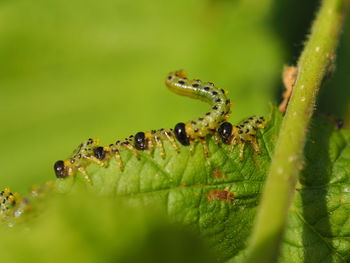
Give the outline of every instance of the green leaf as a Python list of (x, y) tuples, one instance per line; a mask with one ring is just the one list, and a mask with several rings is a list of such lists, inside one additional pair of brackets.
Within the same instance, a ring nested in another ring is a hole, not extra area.
[[(296, 196), (289, 214), (287, 227), (285, 232), (279, 261), (280, 263), (299, 262), (349, 262), (350, 258), (350, 219), (350, 132), (346, 130), (338, 130), (335, 126), (332, 120), (323, 118), (316, 118), (312, 124), (305, 150), (305, 154), (304, 167), (299, 178), (299, 182), (296, 189)], [(240, 262), (246, 255), (244, 250), (240, 254), (228, 262)]]
[[(93, 185), (88, 185), (81, 174), (65, 179), (56, 179), (55, 188), (62, 193), (80, 193), (82, 188), (88, 188), (91, 196), (105, 196), (107, 200), (117, 202), (121, 201), (124, 205), (153, 211), (155, 209), (170, 218), (171, 222), (185, 226), (202, 237), (215, 253), (219, 261), (228, 259), (244, 248), (253, 220), (258, 202), (259, 194), (265, 178), (266, 170), (270, 162), (270, 155), (281, 117), (275, 113), (263, 131), (258, 133), (258, 139), (261, 151), (261, 155), (255, 155), (252, 147), (248, 144), (245, 149), (243, 162), (239, 160), (239, 150), (237, 146), (217, 145), (212, 139), (208, 140), (209, 144), (210, 156), (205, 158), (201, 144), (197, 143), (194, 148), (194, 152), (190, 154), (189, 147), (181, 146), (178, 154), (169, 142), (164, 141), (166, 158), (162, 159), (159, 155), (159, 150), (141, 152), (140, 160), (134, 157), (129, 150), (125, 149), (121, 153), (124, 165), (124, 171), (120, 170), (116, 161), (113, 157), (107, 167), (101, 167), (93, 163), (86, 168), (92, 180)], [(34, 221), (37, 225), (42, 221), (52, 221), (51, 217), (57, 217), (56, 221), (66, 221), (65, 217), (70, 217), (73, 209), (68, 209), (63, 214), (61, 219), (60, 212), (55, 212), (53, 216), (49, 211), (50, 218), (40, 217)], [(108, 209), (95, 204), (84, 204), (90, 201), (85, 200), (83, 205), (97, 213), (105, 213)], [(98, 223), (99, 219), (94, 215), (87, 215), (83, 211), (80, 219), (90, 218)], [(43, 207), (36, 209), (37, 202), (33, 199), (34, 210), (45, 211)], [(79, 235), (89, 235), (89, 227)], [(107, 232), (111, 226), (101, 222)], [(65, 242), (61, 237), (57, 237), (57, 242)], [(52, 224), (53, 232), (57, 231), (56, 226)], [(32, 231), (45, 231), (40, 228)], [(80, 224), (76, 221), (73, 225)], [(45, 197), (50, 199), (49, 194)], [(116, 239), (121, 239), (116, 235)]]
[[(118, 167), (117, 161), (113, 158), (107, 167), (100, 167), (94, 164), (90, 165), (87, 170), (92, 179), (93, 184), (89, 187), (92, 192), (107, 196), (116, 196), (135, 207), (157, 207), (163, 211), (175, 222), (189, 226), (203, 237), (217, 253), (220, 261), (227, 259), (244, 248), (246, 239), (249, 234), (261, 190), (270, 160), (270, 154), (273, 148), (273, 142), (278, 130), (279, 124), (281, 118), (280, 114), (274, 114), (262, 133), (257, 134), (262, 154), (256, 156), (248, 143), (246, 147), (243, 161), (239, 160), (239, 150), (237, 145), (231, 152), (231, 146), (217, 145), (210, 138), (209, 143), (210, 156), (205, 159), (201, 144), (196, 144), (193, 154), (189, 153), (189, 147), (182, 146), (177, 154), (169, 142), (165, 141), (166, 159), (160, 158), (158, 148), (153, 153), (148, 151), (142, 152), (140, 160), (132, 156), (131, 152), (127, 150), (121, 152), (125, 167), (123, 173)], [(61, 192), (69, 191), (85, 182), (82, 175), (78, 174), (75, 178), (57, 181), (56, 186)]]
[(285, 243), (281, 257), (283, 262), (349, 262), (350, 258), (350, 216), (350, 132), (345, 130), (337, 130), (326, 122), (319, 120), (313, 124), (306, 148), (305, 166), (301, 176), (293, 209), (291, 211), (287, 231), (285, 235)]
[[(182, 260), (189, 259), (205, 262), (197, 252), (203, 244), (195, 238), (187, 246), (187, 251), (181, 244), (186, 241), (188, 230), (201, 236), (206, 245), (214, 251), (217, 261), (221, 262), (231, 258), (230, 262), (239, 262), (245, 255), (246, 242), (251, 229), (262, 188), (270, 161), (270, 157), (282, 116), (276, 111), (265, 128), (258, 136), (261, 154), (255, 157), (251, 147), (246, 147), (244, 160), (239, 162), (237, 146), (231, 152), (228, 146), (215, 144), (210, 138), (209, 142), (210, 158), (205, 158), (200, 144), (196, 145), (194, 153), (190, 154), (187, 147), (182, 147), (179, 154), (175, 152), (171, 145), (165, 142), (166, 158), (160, 159), (158, 149), (153, 153), (143, 152), (139, 161), (126, 150), (121, 153), (125, 163), (125, 172), (120, 171), (115, 160), (111, 161), (108, 167), (89, 166), (88, 171), (92, 178), (94, 185), (87, 186), (81, 175), (65, 180), (57, 180), (55, 186), (59, 191), (69, 193), (51, 198), (40, 208), (39, 216), (34, 220), (28, 221), (25, 227), (31, 227), (29, 232), (21, 230), (21, 224), (11, 230), (4, 230), (4, 238), (0, 239), (0, 246), (7, 251), (3, 258), (10, 257), (19, 249), (25, 251), (21, 255), (44, 262), (49, 259), (55, 249), (70, 254), (72, 262), (77, 257), (89, 258), (88, 262), (97, 262), (102, 253), (118, 262), (132, 258), (135, 252), (127, 250), (134, 247), (143, 258), (146, 252), (151, 261), (156, 262), (176, 252), (169, 248), (179, 249), (176, 253)], [(324, 260), (335, 262), (348, 262), (350, 250), (349, 237), (350, 175), (350, 132), (336, 129), (333, 123), (328, 120), (316, 119), (313, 123), (306, 149), (303, 173), (298, 184), (296, 198), (290, 213), (286, 232), (284, 237), (280, 262), (315, 262)], [(163, 255), (158, 254), (152, 246), (156, 240), (165, 246)], [(14, 245), (20, 239), (22, 244), (36, 244), (28, 247)], [(181, 235), (183, 226), (186, 226), (185, 237)], [(88, 188), (88, 194), (83, 194), (82, 188)], [(91, 245), (92, 239), (100, 246)], [(155, 238), (153, 230), (158, 233)], [(127, 251), (122, 253), (111, 251)]]

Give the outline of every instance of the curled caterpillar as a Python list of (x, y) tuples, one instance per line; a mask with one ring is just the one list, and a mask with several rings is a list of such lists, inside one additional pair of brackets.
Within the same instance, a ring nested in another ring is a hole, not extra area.
[(175, 93), (204, 101), (211, 105), (211, 110), (206, 113), (202, 116), (194, 120), (189, 121), (186, 123), (179, 123), (175, 125), (174, 132), (176, 137), (181, 144), (186, 145), (190, 145), (190, 142), (197, 140), (203, 142), (206, 136), (210, 134), (214, 134), (219, 125), (227, 120), (229, 116), (231, 103), (229, 99), (226, 96), (226, 90), (217, 88), (212, 82), (203, 82), (199, 80), (188, 80), (186, 77), (186, 73), (182, 71), (178, 71), (168, 75), (165, 83), (168, 88)]
[[(243, 158), (243, 152), (244, 144), (248, 142), (253, 145), (255, 152), (260, 151), (255, 136), (257, 129), (263, 128), (265, 121), (256, 117), (252, 117), (238, 126), (234, 126), (226, 121), (229, 116), (231, 104), (230, 100), (226, 96), (227, 91), (217, 88), (212, 82), (203, 82), (199, 80), (188, 80), (184, 71), (178, 71), (169, 74), (166, 78), (165, 83), (168, 88), (175, 93), (204, 101), (210, 104), (211, 109), (202, 116), (186, 123), (180, 122), (175, 125), (174, 129), (166, 129), (154, 130), (147, 132), (139, 132), (115, 143), (108, 146), (100, 146), (97, 139), (89, 139), (78, 146), (69, 159), (57, 161), (54, 165), (54, 169), (57, 178), (64, 178), (75, 175), (78, 171), (82, 173), (87, 181), (92, 182), (87, 174), (85, 168), (92, 162), (103, 167), (110, 158), (116, 158), (119, 167), (122, 171), (124, 167), (120, 153), (122, 149), (129, 149), (135, 157), (139, 159), (139, 151), (153, 150), (157, 147), (160, 151), (160, 157), (165, 158), (166, 154), (163, 145), (163, 140), (168, 140), (177, 153), (180, 149), (177, 142), (185, 146), (190, 146), (190, 152), (192, 152), (194, 143), (199, 141), (203, 147), (203, 151), (206, 157), (210, 154), (206, 142), (206, 137), (213, 134), (219, 143), (218, 137), (226, 144), (241, 144), (240, 158)], [(262, 122), (258, 125), (257, 121)]]

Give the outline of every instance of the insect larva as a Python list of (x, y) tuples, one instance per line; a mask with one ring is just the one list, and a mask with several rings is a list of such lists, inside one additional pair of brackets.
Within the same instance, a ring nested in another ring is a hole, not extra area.
[(118, 165), (121, 170), (124, 168), (120, 153), (122, 149), (129, 149), (135, 157), (139, 159), (138, 151), (151, 150), (159, 146), (161, 158), (165, 158), (165, 151), (163, 145), (163, 140), (168, 140), (177, 152), (179, 151), (178, 145), (177, 145), (171, 129), (161, 129), (159, 130), (153, 130), (149, 132), (139, 132), (136, 134), (108, 146), (103, 147), (98, 145), (98, 139), (90, 139), (80, 144), (71, 157), (65, 161), (61, 160), (57, 161), (54, 165), (54, 168), (57, 178), (65, 178), (69, 176), (73, 176), (78, 171), (82, 173), (87, 181), (91, 183), (91, 181), (85, 169), (91, 162), (96, 163), (101, 166), (104, 166), (107, 161), (112, 158), (116, 158)]
[(263, 116), (253, 116), (244, 120), (240, 123), (234, 127), (231, 123), (227, 122), (222, 123), (218, 129), (218, 134), (221, 139), (223, 143), (228, 144), (233, 146), (234, 145), (239, 144), (240, 148), (239, 155), (240, 160), (243, 160), (244, 147), (246, 143), (250, 143), (252, 146), (256, 154), (260, 153), (260, 149), (257, 141), (256, 136), (258, 129), (261, 129), (265, 127), (266, 121)]
[(102, 166), (105, 164), (101, 160), (101, 150), (99, 146), (99, 140), (90, 138), (82, 143), (74, 150), (72, 155), (69, 159), (65, 160), (61, 160), (57, 161), (54, 165), (54, 169), (57, 178), (64, 178), (68, 176), (74, 175), (79, 170), (84, 176), (87, 181), (91, 181), (85, 170), (85, 167), (92, 162), (94, 162)]
[(165, 155), (163, 144), (163, 140), (168, 140), (176, 151), (179, 152), (179, 148), (176, 142), (175, 137), (183, 146), (191, 145), (190, 150), (191, 152), (194, 142), (198, 141), (202, 143), (205, 156), (208, 156), (208, 150), (205, 139), (206, 135), (213, 135), (221, 124), (225, 122), (229, 115), (230, 111), (231, 102), (226, 96), (227, 91), (217, 88), (212, 82), (203, 82), (199, 80), (187, 80), (185, 71), (177, 71), (168, 75), (165, 82), (167, 87), (175, 93), (208, 102), (211, 106), (211, 110), (199, 118), (183, 123), (176, 124), (174, 130), (168, 129), (153, 130), (149, 132), (139, 132), (123, 140), (105, 147), (100, 146), (97, 139), (89, 139), (81, 144), (73, 153), (72, 157), (64, 161), (60, 160), (55, 163), (54, 168), (57, 178), (64, 178), (76, 174), (78, 171), (82, 173), (87, 181), (92, 182), (84, 169), (93, 162), (103, 166), (111, 158), (116, 158), (120, 169), (123, 170), (123, 165), (120, 153), (121, 149), (129, 149), (135, 157), (139, 159), (139, 155), (138, 151), (152, 150), (158, 147), (160, 150), (160, 155), (163, 159)]
[(3, 214), (15, 205), (16, 205), (16, 199), (15, 195), (11, 192), (9, 188), (6, 188), (0, 192), (0, 214)]
[(4, 190), (0, 191), (0, 223), (6, 223), (7, 225), (12, 227), (15, 223), (23, 222), (23, 216), (28, 214), (28, 212), (33, 212), (33, 205), (38, 201), (43, 199), (49, 194), (54, 194), (53, 187), (53, 183), (49, 181), (42, 186), (34, 186), (26, 197), (21, 196), (19, 193), (12, 193), (9, 188), (6, 187)]
[(183, 145), (189, 145), (194, 141), (200, 141), (203, 145), (205, 154), (208, 155), (208, 151), (205, 142), (205, 137), (210, 134), (214, 134), (219, 126), (228, 119), (230, 111), (231, 102), (226, 96), (227, 91), (217, 88), (212, 82), (203, 82), (199, 80), (188, 80), (184, 71), (177, 71), (168, 75), (165, 82), (167, 87), (172, 91), (177, 94), (205, 101), (211, 105), (211, 110), (202, 116), (194, 120), (189, 121), (186, 123), (177, 123), (174, 128), (174, 133), (178, 141)]

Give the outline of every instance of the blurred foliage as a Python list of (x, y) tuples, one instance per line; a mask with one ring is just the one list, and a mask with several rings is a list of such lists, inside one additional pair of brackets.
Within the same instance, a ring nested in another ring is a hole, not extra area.
[[(277, 137), (282, 116), (279, 112), (274, 112), (273, 116), (263, 131), (258, 133), (261, 155), (255, 156), (252, 146), (247, 143), (243, 162), (239, 158), (239, 150), (238, 146), (231, 150), (231, 146), (219, 145), (208, 139), (210, 156), (205, 159), (201, 144), (197, 143), (192, 154), (188, 151), (190, 147), (180, 146), (180, 153), (176, 153), (171, 144), (165, 140), (164, 145), (167, 156), (163, 160), (159, 155), (159, 149), (155, 150), (153, 154), (148, 151), (140, 153), (140, 161), (133, 157), (129, 150), (120, 151), (126, 169), (120, 171), (116, 159), (112, 157), (107, 166), (102, 168), (95, 164), (87, 166), (87, 172), (91, 177), (92, 185), (87, 185), (92, 194), (115, 197), (133, 207), (147, 207), (151, 209), (157, 208), (167, 214), (173, 222), (186, 225), (205, 240), (216, 253), (219, 262), (223, 262), (244, 249), (253, 221), (260, 196), (271, 159), (270, 155), (274, 146), (274, 138)], [(76, 192), (76, 187), (87, 184), (82, 175), (78, 174), (77, 176), (61, 180), (56, 180), (55, 188), (64, 193)]]
[(126, 208), (114, 199), (95, 196), (81, 190), (79, 194), (63, 195), (52, 198), (47, 203), (47, 207), (30, 227), (30, 232), (27, 227), (19, 226), (12, 229), (0, 224), (1, 237), (1, 262), (119, 262), (123, 263), (140, 262), (206, 262), (210, 263), (215, 261), (214, 255), (210, 253), (207, 245), (187, 229), (169, 222), (163, 214), (155, 210), (151, 213), (138, 209)]
[(295, 198), (293, 206), (289, 214), (287, 227), (284, 239), (284, 245), (281, 252), (281, 262), (350, 262), (350, 244), (349, 240), (350, 230), (349, 212), (350, 206), (350, 133), (348, 130), (339, 130), (326, 118), (314, 118), (312, 127), (310, 127), (309, 137), (305, 147), (305, 157), (304, 168), (300, 175)]

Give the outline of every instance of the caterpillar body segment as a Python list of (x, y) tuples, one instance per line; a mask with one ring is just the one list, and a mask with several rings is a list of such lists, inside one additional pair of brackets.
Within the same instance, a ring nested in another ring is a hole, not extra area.
[(127, 138), (122, 141), (118, 141), (114, 144), (110, 144), (109, 146), (104, 148), (109, 156), (114, 156), (117, 160), (119, 168), (122, 170), (124, 169), (124, 165), (123, 165), (120, 153), (122, 148), (125, 148), (130, 150), (136, 158), (140, 159), (138, 151), (145, 151), (149, 150), (152, 151), (158, 147), (160, 151), (160, 156), (165, 159), (166, 155), (163, 143), (164, 140), (168, 140), (176, 151), (179, 152), (179, 148), (175, 140), (172, 129), (161, 129), (159, 130), (154, 130), (147, 132), (139, 132)]

